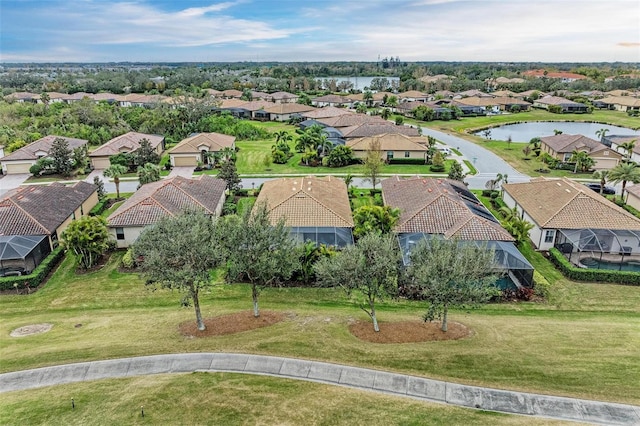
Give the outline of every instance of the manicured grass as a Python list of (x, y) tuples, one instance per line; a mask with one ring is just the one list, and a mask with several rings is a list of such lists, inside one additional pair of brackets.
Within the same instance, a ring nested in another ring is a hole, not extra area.
[[(30, 296), (5, 295), (0, 300), (4, 320), (0, 324), (0, 371), (4, 372), (56, 364), (119, 357), (178, 352), (221, 351), (267, 354), (337, 362), (479, 385), (638, 404), (640, 398), (637, 380), (640, 375), (640, 360), (636, 349), (640, 346), (640, 288), (602, 284), (577, 284), (561, 278), (555, 281), (549, 302), (491, 304), (474, 311), (454, 310), (449, 320), (461, 322), (474, 331), (473, 337), (459, 341), (383, 345), (363, 342), (348, 333), (348, 324), (355, 319), (369, 319), (338, 289), (306, 288), (275, 288), (265, 290), (260, 300), (262, 309), (285, 311), (288, 320), (273, 326), (239, 334), (203, 339), (189, 339), (178, 334), (178, 323), (195, 320), (192, 308), (179, 308), (180, 294), (167, 291), (150, 291), (136, 274), (118, 272), (119, 253), (100, 271), (79, 275), (74, 272), (73, 259), (66, 258), (45, 287)], [(250, 286), (219, 284), (201, 295), (201, 305), (205, 317), (251, 309)], [(377, 306), (382, 328), (388, 321), (419, 320), (426, 307), (420, 302), (386, 301)], [(49, 321), (55, 325), (49, 333), (12, 339), (8, 334), (16, 327)]]
[[(261, 424), (368, 425), (406, 425), (413, 424), (446, 425), (457, 424), (480, 425), (526, 425), (561, 424), (547, 420), (460, 408), (314, 383), (267, 377), (225, 373), (195, 373), (191, 374), (160, 375), (57, 386), (41, 389), (3, 394), (3, 408), (0, 412), (0, 423), (6, 425), (47, 424), (82, 425), (105, 424), (176, 424), (189, 425), (200, 424), (233, 425)], [(71, 398), (75, 398), (75, 409), (71, 410)]]

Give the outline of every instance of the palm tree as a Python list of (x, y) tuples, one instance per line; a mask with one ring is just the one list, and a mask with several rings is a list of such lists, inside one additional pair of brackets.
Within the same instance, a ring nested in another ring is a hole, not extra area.
[(606, 135), (609, 131), (609, 129), (605, 128), (601, 128), (601, 129), (595, 132), (596, 136), (600, 138), (601, 142), (603, 141)]
[(534, 153), (537, 157), (540, 156), (541, 150), (541, 139), (538, 137), (534, 137), (529, 141), (529, 145), (532, 145), (532, 149)]
[(363, 94), (363, 99), (368, 107), (371, 107), (373, 100), (373, 95), (371, 91), (369, 90), (365, 90), (365, 91)]
[(286, 130), (282, 130), (275, 133), (276, 139), (276, 143), (280, 142), (284, 142), (287, 143), (293, 139), (292, 135), (288, 132)]
[(390, 107), (392, 112), (395, 112), (395, 107), (397, 107), (398, 103), (398, 98), (395, 96), (389, 96), (389, 97), (387, 100), (386, 105)]
[(333, 145), (328, 139), (326, 135), (325, 134), (321, 134), (319, 139), (318, 141), (317, 150), (321, 152), (321, 156), (323, 157), (326, 155), (327, 151), (332, 149)]
[(609, 176), (609, 170), (602, 170), (594, 172), (593, 177), (594, 179), (598, 179), (600, 184), (600, 194), (602, 195), (604, 191), (604, 188), (607, 182), (607, 180)]
[(629, 180), (635, 184), (640, 183), (640, 168), (634, 163), (621, 163), (610, 170), (608, 175), (609, 181), (616, 184), (622, 182), (621, 200), (624, 201), (624, 193), (626, 185)]
[(129, 170), (125, 166), (118, 164), (113, 164), (103, 171), (103, 175), (108, 178), (112, 178), (116, 188), (116, 198), (120, 198), (119, 186), (120, 182), (120, 177), (125, 174)]
[(353, 175), (349, 173), (344, 177), (344, 181), (348, 189), (350, 188), (351, 184), (352, 184), (354, 179)]
[(635, 139), (623, 143), (619, 145), (619, 147), (626, 151), (625, 159), (626, 163), (631, 161), (631, 157), (637, 140)]
[(570, 161), (575, 162), (574, 174), (579, 170), (582, 172), (586, 171), (596, 163), (586, 152), (574, 150), (570, 159)]

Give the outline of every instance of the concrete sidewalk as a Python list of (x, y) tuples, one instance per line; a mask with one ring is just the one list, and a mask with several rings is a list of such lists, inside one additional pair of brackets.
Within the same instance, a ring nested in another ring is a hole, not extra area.
[(469, 386), (406, 375), (321, 362), (259, 355), (219, 353), (191, 353), (148, 356), (71, 364), (0, 374), (0, 393), (62, 384), (111, 378), (120, 378), (156, 374), (202, 372), (229, 372), (264, 375), (336, 385), (457, 406), (514, 414), (527, 415), (561, 420), (610, 425), (640, 425), (640, 406), (627, 405)]

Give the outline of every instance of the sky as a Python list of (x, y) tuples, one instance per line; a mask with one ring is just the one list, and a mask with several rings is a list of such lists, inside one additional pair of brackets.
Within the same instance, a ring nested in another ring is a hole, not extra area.
[(285, 62), (308, 61), (375, 61), (379, 58), (398, 57), (403, 61), (561, 62), (640, 62), (640, 0), (270, 0), (0, 0), (0, 62), (197, 62), (276, 61)]

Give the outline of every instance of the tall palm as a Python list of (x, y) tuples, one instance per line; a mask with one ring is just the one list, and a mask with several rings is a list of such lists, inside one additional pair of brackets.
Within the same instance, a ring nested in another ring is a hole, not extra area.
[(112, 178), (116, 188), (116, 198), (120, 198), (119, 186), (120, 182), (120, 177), (125, 174), (129, 170), (125, 166), (118, 164), (113, 164), (103, 171), (103, 175), (108, 178)]
[(317, 150), (321, 152), (321, 156), (324, 157), (327, 153), (328, 149), (330, 151), (333, 146), (333, 144), (328, 139), (325, 134), (321, 134), (317, 142), (318, 143), (317, 148)]
[(583, 172), (587, 170), (595, 164), (595, 162), (587, 153), (583, 151), (579, 151), (575, 150), (572, 154), (570, 161), (575, 162), (574, 174), (579, 170)]
[(602, 170), (594, 172), (593, 177), (594, 179), (598, 179), (600, 184), (600, 194), (603, 194), (605, 186), (609, 177), (609, 170)]
[(624, 193), (626, 186), (627, 182), (631, 181), (635, 184), (640, 183), (640, 168), (634, 163), (621, 163), (609, 171), (609, 181), (616, 184), (622, 182), (621, 200), (624, 200)]
[(620, 144), (619, 147), (621, 148), (626, 152), (625, 159), (627, 162), (631, 161), (631, 157), (637, 140), (636, 139)]
[(292, 135), (288, 132), (286, 130), (282, 130), (275, 133), (276, 139), (276, 143), (281, 142), (283, 142), (287, 143), (293, 139)]

